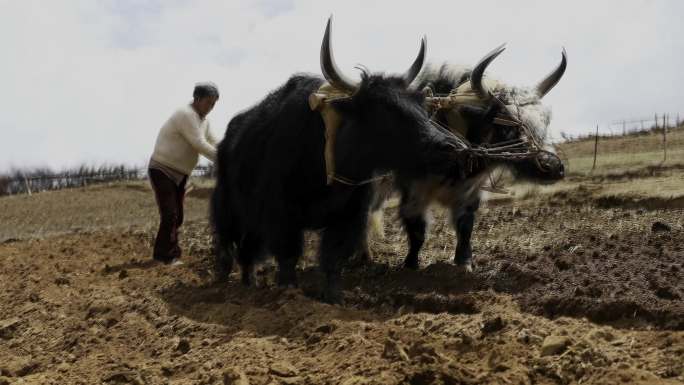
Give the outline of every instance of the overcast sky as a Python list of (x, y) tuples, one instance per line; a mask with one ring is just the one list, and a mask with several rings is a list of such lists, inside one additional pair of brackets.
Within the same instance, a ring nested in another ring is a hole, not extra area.
[(583, 1), (527, 0), (505, 1), (371, 1), (272, 0), (232, 1), (136, 0), (86, 1), (0, 0), (0, 133), (0, 172), (13, 167), (49, 166), (57, 169), (81, 164), (126, 163), (144, 166), (152, 150), (158, 130), (174, 109), (190, 100), (194, 82), (210, 79), (219, 85), (222, 97), (209, 117), (214, 132), (221, 137), (231, 116), (254, 103), (297, 71), (319, 73), (319, 48), (328, 15), (334, 14), (333, 45), (338, 64), (349, 76), (359, 76), (353, 68), (358, 62), (373, 71), (403, 72), (415, 58), (421, 35), (427, 35), (429, 61), (472, 65), (495, 46), (507, 41), (509, 49), (490, 66), (490, 75), (515, 85), (533, 85), (558, 64), (562, 47), (567, 48), (569, 63), (565, 77), (543, 100), (553, 108), (552, 133), (560, 138), (560, 132), (585, 133), (597, 124), (607, 131), (609, 122), (619, 119), (649, 117), (656, 112), (684, 113), (684, 30), (682, 23), (684, 0)]

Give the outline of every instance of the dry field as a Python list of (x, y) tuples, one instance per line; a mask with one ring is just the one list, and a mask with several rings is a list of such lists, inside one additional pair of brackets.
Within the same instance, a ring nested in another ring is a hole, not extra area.
[(409, 272), (399, 267), (407, 246), (393, 207), (385, 210), (386, 238), (373, 241), (374, 263), (346, 269), (344, 306), (330, 306), (317, 301), (322, 280), (313, 257), (317, 234), (308, 235), (306, 255), (300, 266), (301, 289), (280, 290), (273, 285), (271, 264), (263, 267), (260, 288), (242, 288), (234, 275), (228, 284), (213, 284), (207, 216), (207, 189), (194, 190), (187, 202), (188, 219), (182, 234), (185, 264), (174, 268), (150, 263), (150, 252), (157, 219), (152, 193), (146, 184), (127, 184), (0, 198), (0, 384), (576, 384), (681, 384), (684, 380), (684, 170), (674, 166), (589, 176), (577, 174), (554, 187), (515, 186), (515, 196), (493, 197), (481, 210), (474, 233), (475, 273), (468, 275), (451, 265), (455, 236), (443, 210), (435, 209), (430, 237), (422, 254), (422, 270)]

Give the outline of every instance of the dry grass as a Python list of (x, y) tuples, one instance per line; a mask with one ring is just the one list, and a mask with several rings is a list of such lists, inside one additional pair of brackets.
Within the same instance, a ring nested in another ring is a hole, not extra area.
[[(598, 156), (596, 169), (593, 174), (601, 174), (618, 173), (651, 166), (679, 164), (684, 164), (684, 147), (668, 151), (667, 161), (663, 163), (663, 151), (648, 152), (616, 153), (606, 154)], [(568, 157), (569, 175), (585, 175), (591, 173), (593, 162), (593, 155), (581, 157)]]
[[(593, 174), (617, 173), (655, 165), (663, 164), (663, 139), (661, 134), (656, 133), (646, 135), (621, 137), (599, 138), (597, 164)], [(569, 165), (569, 174), (574, 175), (586, 175), (592, 172), (594, 145), (593, 139), (564, 143), (559, 146), (562, 152), (566, 155)], [(666, 165), (679, 164), (684, 163), (684, 130), (679, 129), (668, 133), (668, 149)]]

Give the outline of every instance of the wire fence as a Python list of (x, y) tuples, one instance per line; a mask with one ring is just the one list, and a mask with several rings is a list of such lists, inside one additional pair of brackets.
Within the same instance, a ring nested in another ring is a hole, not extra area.
[[(148, 178), (147, 168), (139, 168), (122, 165), (118, 166), (84, 167), (54, 173), (51, 169), (36, 169), (28, 171), (21, 171), (17, 170), (0, 176), (0, 196), (23, 194), (30, 195), (37, 192), (82, 187), (99, 184), (124, 181), (140, 181)], [(215, 167), (211, 166), (199, 166), (194, 169), (191, 176), (201, 178), (215, 178)]]
[(684, 123), (680, 118), (680, 114), (670, 114), (655, 114), (650, 118), (628, 119), (615, 120), (607, 125), (599, 125), (585, 134), (574, 136), (562, 135), (565, 140), (560, 146), (566, 154), (568, 158), (572, 158), (571, 171), (577, 173), (589, 173), (600, 170), (611, 172), (647, 166), (684, 163)]
[(614, 120), (606, 124), (599, 124), (596, 128), (596, 132), (592, 129), (583, 134), (573, 135), (561, 131), (561, 137), (566, 141), (572, 141), (581, 140), (598, 137), (603, 138), (647, 135), (653, 133), (663, 133), (664, 131), (680, 129), (684, 123), (681, 119), (679, 113), (654, 113), (652, 116), (639, 118), (628, 118)]

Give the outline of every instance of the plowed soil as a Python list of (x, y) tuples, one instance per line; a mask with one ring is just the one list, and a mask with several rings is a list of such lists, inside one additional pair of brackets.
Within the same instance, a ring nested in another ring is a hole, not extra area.
[[(205, 216), (206, 204), (198, 197), (188, 201), (191, 220), (183, 226), (184, 265), (173, 267), (150, 262), (150, 250), (156, 226), (151, 191), (130, 189), (117, 205), (88, 203), (91, 216), (109, 218), (107, 226), (69, 228), (36, 237), (33, 232), (2, 228), (7, 235), (0, 247), (0, 384), (565, 384), (683, 384), (684, 378), (684, 210), (677, 208), (646, 209), (601, 205), (587, 197), (562, 195), (487, 205), (480, 211), (473, 240), (476, 270), (469, 274), (452, 265), (455, 236), (442, 209), (434, 210), (430, 236), (421, 255), (421, 270), (411, 271), (400, 268), (407, 244), (393, 207), (385, 210), (385, 239), (372, 241), (374, 256), (371, 264), (356, 264), (345, 270), (344, 305), (334, 306), (318, 302), (322, 280), (314, 257), (318, 234), (308, 234), (306, 256), (300, 261), (300, 289), (278, 289), (273, 283), (274, 266), (267, 263), (260, 272), (258, 288), (242, 288), (235, 272), (228, 283), (216, 284), (210, 271), (212, 250)], [(130, 219), (139, 214), (127, 213), (125, 218), (110, 215), (129, 200), (138, 202), (141, 211), (152, 214), (147, 222)], [(31, 199), (51, 200), (48, 193), (22, 199), (21, 211), (31, 217)], [(82, 199), (96, 199), (96, 193), (71, 190)], [(0, 217), (5, 224), (13, 218)]]

